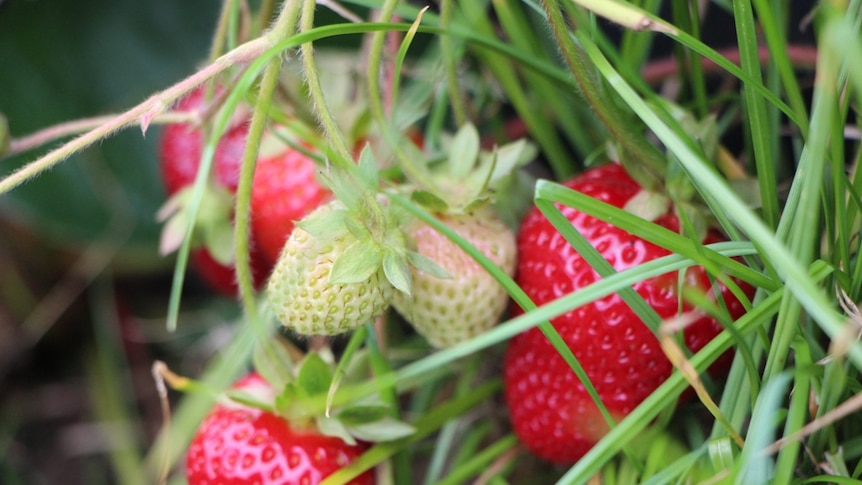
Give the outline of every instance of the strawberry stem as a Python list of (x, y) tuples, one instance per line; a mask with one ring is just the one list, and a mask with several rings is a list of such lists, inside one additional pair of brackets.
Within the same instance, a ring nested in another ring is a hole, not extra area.
[(614, 109), (614, 103), (606, 99), (609, 94), (602, 84), (583, 49), (573, 41), (558, 2), (542, 2), (553, 36), (556, 40), (565, 61), (580, 88), (580, 91), (597, 116), (621, 145), (659, 180), (665, 169), (665, 158), (656, 148), (649, 143), (644, 134), (632, 128), (625, 120), (622, 113)]
[[(244, 310), (250, 321), (257, 322), (254, 281), (250, 259), (250, 201), (255, 168), (261, 141), (273, 95), (277, 86), (281, 65), (281, 57), (277, 56), (270, 60), (264, 72), (248, 132), (246, 145), (242, 160), (236, 195), (235, 222), (234, 230), (236, 270), (240, 295)], [(277, 36), (288, 37), (296, 31), (296, 21), (299, 5), (294, 1), (286, 1), (277, 19), (272, 32)]]

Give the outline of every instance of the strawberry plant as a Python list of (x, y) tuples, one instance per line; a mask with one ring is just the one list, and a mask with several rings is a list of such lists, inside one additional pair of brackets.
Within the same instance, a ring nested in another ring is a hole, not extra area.
[(862, 206), (857, 108), (862, 90), (862, 4), (856, 0), (815, 2), (718, 1), (702, 2), (443, 0), (428, 5), (396, 0), (222, 1), (222, 9), (83, 0), (77, 7), (11, 0), (0, 4), (0, 57), (11, 67), (0, 79), (0, 400), (2, 483), (92, 483), (95, 475), (120, 483), (711, 483), (858, 483), (862, 478), (859, 407)]

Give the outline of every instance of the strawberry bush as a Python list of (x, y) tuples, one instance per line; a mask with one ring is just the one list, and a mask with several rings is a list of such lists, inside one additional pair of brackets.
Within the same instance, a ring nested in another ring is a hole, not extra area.
[(862, 483), (860, 400), (862, 264), (858, 255), (862, 208), (857, 111), (862, 91), (862, 5), (859, 1), (777, 2), (735, 0), (704, 2), (476, 0), (421, 2), (390, 0), (225, 0), (218, 5), (86, 1), (70, 5), (6, 0), (0, 6), (0, 225), (0, 483), (371, 484), (580, 483)]

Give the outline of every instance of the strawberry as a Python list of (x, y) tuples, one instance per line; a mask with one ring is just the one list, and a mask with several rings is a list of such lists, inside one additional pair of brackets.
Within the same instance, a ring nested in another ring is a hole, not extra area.
[[(292, 423), (275, 413), (231, 401), (216, 405), (201, 423), (189, 447), (186, 460), (186, 472), (189, 485), (235, 485), (265, 483), (280, 484), (313, 485), (353, 461), (369, 447), (364, 441), (350, 445), (339, 437), (322, 435), (312, 422), (303, 426)], [(262, 402), (273, 402), (276, 394), (268, 382), (255, 372), (236, 382), (233, 389), (253, 396)], [(370, 485), (374, 483), (373, 471), (367, 471), (349, 483), (357, 485)]]
[[(203, 133), (200, 127), (190, 123), (175, 123), (167, 125), (163, 128), (159, 145), (159, 156), (162, 180), (168, 194), (172, 195), (194, 183), (202, 155), (204, 143)], [(213, 167), (218, 184), (234, 193), (238, 182), (241, 157), (244, 150), (248, 129), (248, 122), (244, 120), (228, 128), (218, 143), (214, 156)], [(205, 88), (199, 88), (178, 102), (174, 108), (175, 111), (193, 111), (203, 109), (205, 101)]]
[[(190, 262), (202, 279), (211, 288), (220, 294), (227, 296), (237, 295), (238, 289), (235, 268), (219, 263), (213, 256), (211, 252), (204, 248), (196, 248), (190, 252)], [(251, 256), (252, 270), (255, 287), (263, 287), (270, 270), (270, 266), (254, 247)]]
[[(449, 278), (443, 278), (415, 267), (411, 268), (413, 283), (412, 299), (402, 293), (396, 293), (392, 305), (410, 321), (419, 334), (423, 335), (431, 345), (440, 348), (451, 346), (480, 334), (495, 324), (506, 307), (508, 295), (503, 287), (471, 257), (453, 242), (427, 224), (415, 221), (406, 228), (407, 237), (415, 242), (417, 252), (433, 261), (449, 273)], [(513, 232), (487, 207), (464, 214), (439, 215), (439, 220), (467, 240), (506, 272), (512, 275), (515, 267), (515, 237)]]
[[(450, 140), (446, 159), (433, 165), (427, 180), (417, 180), (416, 184), (429, 189), (413, 190), (412, 197), (449, 228), (466, 240), (510, 276), (514, 273), (516, 259), (515, 236), (502, 220), (493, 206), (495, 192), (505, 192), (517, 167), (533, 158), (533, 148), (523, 140), (498, 147), (491, 151), (481, 151), (479, 133), (472, 124), (465, 124)], [(481, 334), (498, 322), (508, 303), (508, 294), (496, 280), (468, 254), (448, 238), (423, 222), (416, 220), (405, 223), (405, 231), (411, 246), (424, 260), (411, 268), (412, 294), (395, 293), (392, 305), (431, 345), (438, 348), (449, 347)]]
[[(267, 284), (266, 292), (278, 321), (300, 335), (336, 335), (355, 329), (382, 314), (389, 307), (394, 289), (380, 264), (373, 241), (359, 238), (346, 229), (337, 229), (331, 232), (319, 233), (308, 222), (341, 215), (346, 210), (339, 200), (334, 200), (317, 209), (295, 228), (286, 242)], [(363, 267), (344, 279), (333, 274), (338, 263), (352, 257), (355, 263), (341, 266)]]
[[(505, 396), (514, 430), (526, 446), (537, 455), (554, 463), (571, 464), (585, 454), (608, 430), (606, 422), (574, 373), (537, 327), (511, 338), (504, 359)], [(629, 413), (669, 376), (674, 368), (665, 356), (655, 335), (617, 295), (611, 295), (558, 316), (551, 322), (578, 359), (612, 417), (617, 420)], [(565, 240), (538, 209), (534, 208), (524, 220), (517, 239), (519, 258), (516, 281), (538, 306), (591, 284), (599, 278), (596, 272)], [(586, 171), (563, 185), (617, 207), (629, 209), (661, 208), (650, 217), (653, 223), (679, 232), (679, 221), (670, 204), (643, 204), (652, 197), (617, 164), (608, 164)], [(562, 212), (575, 227), (618, 272), (669, 254), (666, 250), (572, 208), (559, 206)], [(664, 319), (675, 318), (680, 312), (679, 278), (677, 273), (669, 273), (634, 284), (633, 289)], [(684, 343), (694, 353), (723, 329), (715, 319), (683, 302), (681, 312), (692, 321), (684, 331)], [(709, 278), (702, 267), (694, 267), (686, 270), (683, 284), (715, 298)], [(719, 285), (730, 316), (735, 319), (744, 313), (744, 307), (724, 285)], [(713, 230), (704, 242), (717, 242), (721, 237)], [(753, 287), (737, 281), (749, 297), (753, 294)]]
[(274, 265), (296, 221), (301, 219), (330, 197), (330, 192), (316, 181), (316, 164), (309, 156), (297, 149), (289, 148), (278, 155), (262, 158), (257, 163), (253, 184), (251, 204), (252, 220), (252, 229), (259, 248), (270, 264)]

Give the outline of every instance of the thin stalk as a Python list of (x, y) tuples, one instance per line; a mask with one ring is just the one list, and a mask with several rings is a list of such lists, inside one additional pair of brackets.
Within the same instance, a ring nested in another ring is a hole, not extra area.
[[(314, 106), (314, 110), (321, 124), (326, 138), (334, 149), (337, 156), (332, 160), (340, 166), (349, 167), (354, 166), (350, 162), (353, 158), (352, 152), (348, 147), (343, 135), (327, 105), (313, 52), (313, 42), (302, 43), (300, 49), (310, 98)], [(300, 20), (300, 32), (306, 32), (314, 28), (314, 14), (316, 6), (316, 0), (304, 0)]]
[(75, 138), (34, 161), (27, 164), (0, 181), (0, 196), (63, 161), (72, 155), (102, 140), (127, 127), (138, 124), (145, 132), (154, 118), (168, 109), (175, 101), (205, 82), (236, 65), (251, 61), (275, 44), (267, 37), (261, 37), (248, 42), (229, 52), (191, 76), (156, 94), (127, 111), (109, 120), (95, 128)]
[(640, 162), (643, 167), (653, 172), (657, 178), (665, 169), (665, 157), (649, 142), (641, 131), (634, 129), (614, 107), (614, 103), (608, 102), (607, 96), (611, 94), (604, 87), (583, 48), (572, 41), (568, 34), (568, 27), (556, 1), (550, 0), (543, 0), (543, 5), (553, 35), (560, 49), (564, 59), (579, 86), (583, 96), (613, 136), (631, 156)]
[[(456, 126), (461, 126), (467, 122), (469, 118), (463, 97), (461, 95), (461, 90), (459, 86), (457, 68), (458, 57), (456, 54), (456, 48), (451, 35), (442, 35), (440, 38), (441, 51), (445, 68), (447, 92), (449, 97), (453, 115), (455, 120)], [(445, 30), (449, 28), (454, 10), (454, 0), (442, 0), (440, 8), (440, 27)]]
[[(256, 294), (250, 260), (250, 220), (251, 216), (250, 205), (252, 186), (260, 144), (267, 121), (267, 116), (278, 81), (282, 57), (278, 56), (270, 60), (264, 72), (248, 132), (245, 150), (243, 154), (239, 180), (236, 193), (235, 223), (234, 230), (236, 269), (239, 290), (244, 310), (250, 321), (257, 322)], [(288, 0), (284, 4), (273, 30), (273, 36), (287, 38), (296, 31), (296, 19), (299, 8), (297, 1)]]

